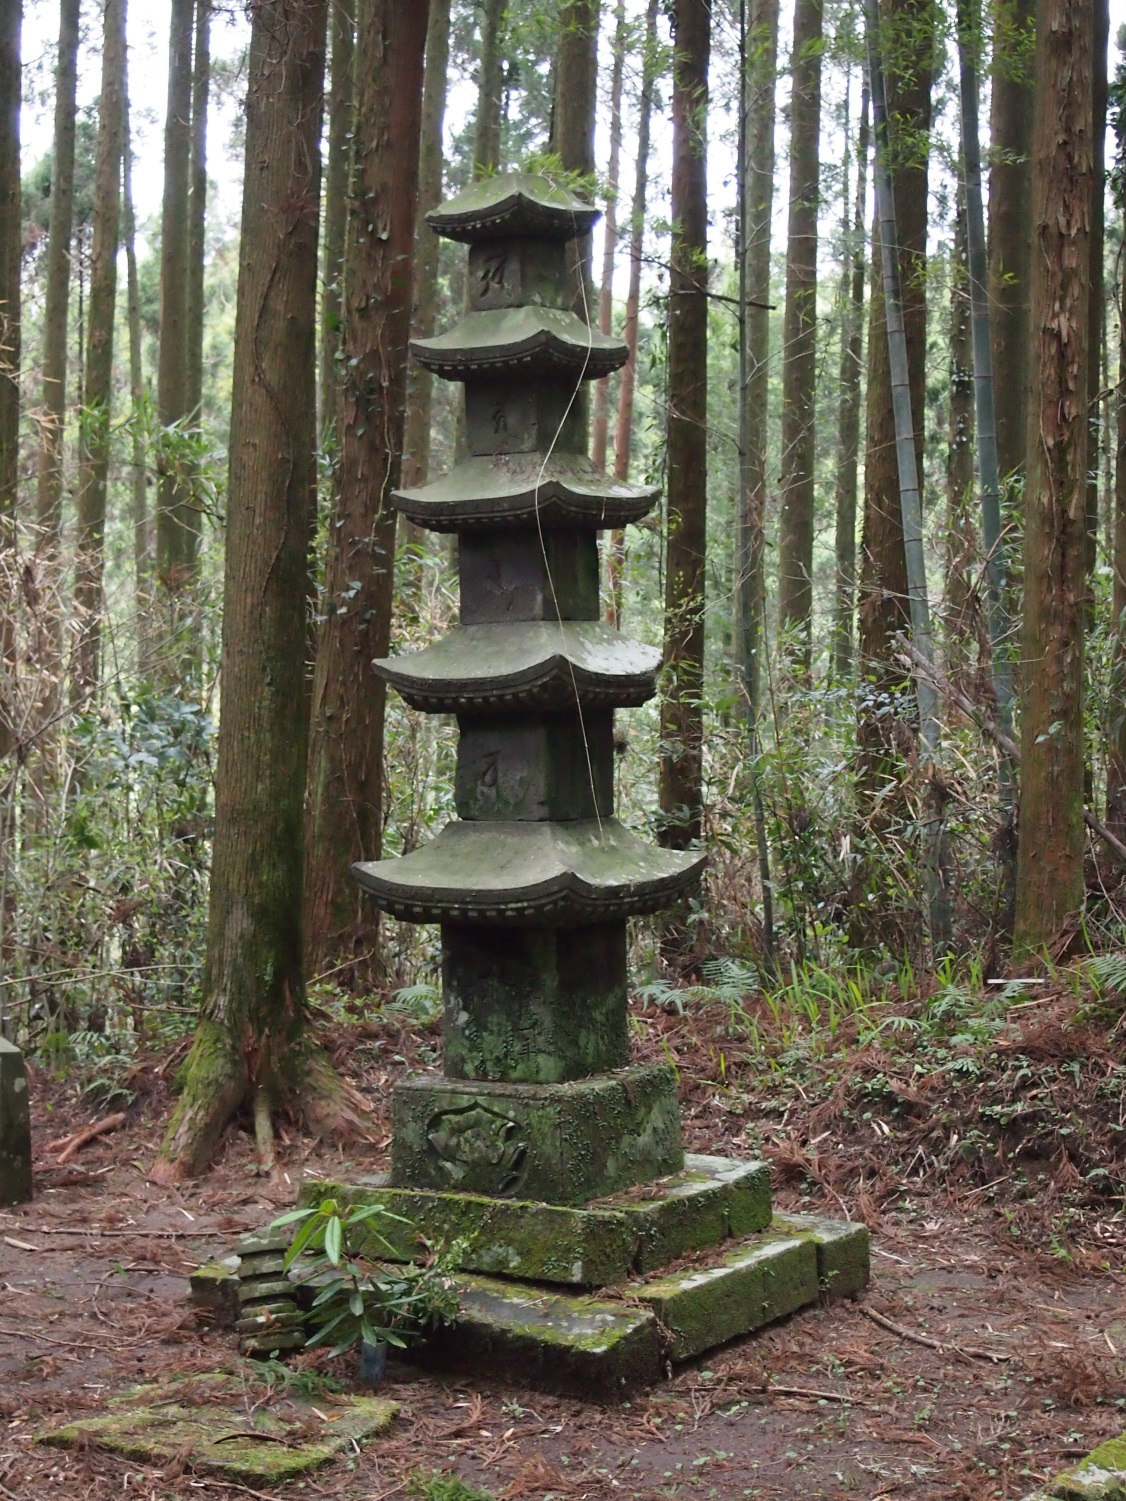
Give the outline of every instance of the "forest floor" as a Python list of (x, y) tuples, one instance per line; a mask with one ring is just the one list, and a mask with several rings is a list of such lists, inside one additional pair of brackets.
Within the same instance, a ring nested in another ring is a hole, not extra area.
[[(1126, 1425), (1126, 1046), (1114, 1024), (1122, 1013), (1078, 986), (1054, 987), (981, 1026), (947, 995), (921, 997), (825, 1028), (788, 1029), (767, 1006), (739, 1010), (699, 997), (683, 1009), (666, 998), (634, 1009), (635, 1052), (677, 1062), (688, 1145), (695, 1150), (767, 1155), (774, 1163), (776, 1205), (866, 1219), (873, 1236), (873, 1280), (864, 1300), (825, 1305), (689, 1365), (656, 1391), (611, 1409), (520, 1391), (495, 1370), (449, 1379), (393, 1362), (384, 1392), (402, 1407), (388, 1435), (303, 1481), (260, 1492), (192, 1472), (189, 1458), (162, 1471), (90, 1449), (69, 1452), (35, 1445), (37, 1429), (92, 1412), (137, 1381), (237, 1366), (232, 1334), (208, 1327), (187, 1302), (189, 1271), (290, 1205), (302, 1177), (371, 1172), (384, 1164), (389, 1132), (381, 1109), (402, 1070), (436, 1062), (437, 1032), (389, 1006), (362, 1019), (325, 1016), (324, 1035), (340, 1067), (376, 1104), (371, 1144), (341, 1148), (283, 1141), (281, 1179), (257, 1176), (251, 1135), (236, 1131), (211, 1175), (170, 1191), (147, 1183), (178, 1054), (135, 1061), (123, 1083), (132, 1095), (125, 1124), (60, 1169), (46, 1144), (93, 1119), (86, 1078), (32, 1073), (37, 1189), (35, 1200), (0, 1217), (0, 1498), (38, 1498), (315, 1497), (369, 1501), (426, 1493), (425, 1476), (447, 1471), (499, 1498), (849, 1498), (1017, 1498)], [(349, 1381), (350, 1365), (309, 1353), (298, 1361)]]

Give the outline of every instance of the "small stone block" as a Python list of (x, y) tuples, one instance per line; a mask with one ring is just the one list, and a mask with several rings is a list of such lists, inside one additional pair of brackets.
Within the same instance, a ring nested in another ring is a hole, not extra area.
[(461, 1311), (455, 1322), (439, 1330), (419, 1351), (422, 1359), (475, 1371), (490, 1370), (537, 1389), (599, 1401), (619, 1400), (660, 1378), (660, 1351), (657, 1325), (650, 1311), (588, 1297), (563, 1296), (531, 1287), (484, 1278), (458, 1276)]
[(419, 1237), (447, 1244), (459, 1238), (466, 1243), (459, 1265), (466, 1270), (565, 1284), (601, 1286), (626, 1280), (634, 1260), (637, 1233), (622, 1215), (598, 1208), (572, 1209), (538, 1202), (502, 1200), (478, 1195), (357, 1186), (315, 1181), (302, 1186), (300, 1204), (331, 1196), (345, 1206), (380, 1203), (404, 1222), (376, 1221), (364, 1251), (369, 1256), (411, 1261), (420, 1253)]
[(21, 1050), (0, 1036), (0, 1205), (14, 1205), (30, 1200), (32, 1193), (30, 1118), (26, 1074)]
[(282, 1275), (286, 1270), (284, 1256), (274, 1253), (240, 1253), (239, 1278), (243, 1281), (259, 1278), (274, 1278)]
[(272, 1325), (284, 1327), (303, 1321), (304, 1315), (299, 1312), (295, 1300), (278, 1300), (268, 1304), (254, 1305), (244, 1310), (236, 1326), (239, 1333), (249, 1332)]
[(293, 1236), (291, 1230), (283, 1228), (275, 1231), (265, 1230), (248, 1234), (240, 1239), (235, 1248), (238, 1257), (244, 1258), (272, 1252), (285, 1252), (291, 1243)]
[(819, 1278), (823, 1292), (836, 1297), (854, 1297), (866, 1287), (870, 1278), (870, 1239), (867, 1227), (863, 1223), (802, 1215), (775, 1216), (772, 1228), (780, 1233), (806, 1235), (817, 1248)]
[(1077, 1465), (1056, 1476), (1047, 1486), (1047, 1497), (1057, 1501), (1126, 1501), (1126, 1435), (1121, 1435), (1102, 1444)]
[(631, 1287), (630, 1292), (652, 1308), (670, 1335), (669, 1354), (673, 1360), (684, 1360), (815, 1302), (819, 1292), (816, 1248), (811, 1240), (767, 1235), (723, 1255), (717, 1263), (701, 1268), (693, 1268)]
[(209, 1310), (216, 1315), (217, 1322), (224, 1326), (232, 1326), (239, 1313), (238, 1257), (232, 1256), (221, 1260), (215, 1260), (196, 1268), (190, 1275), (190, 1300), (193, 1305)]
[(247, 1334), (239, 1337), (239, 1349), (243, 1354), (267, 1356), (276, 1352), (280, 1353), (304, 1348), (306, 1338), (304, 1329), (280, 1329), (272, 1333)]
[(695, 1174), (707, 1174), (729, 1189), (727, 1234), (733, 1238), (739, 1238), (766, 1230), (770, 1226), (772, 1218), (770, 1165), (758, 1160), (742, 1160), (686, 1153), (685, 1170)]
[(240, 1305), (271, 1301), (280, 1298), (292, 1298), (294, 1285), (287, 1278), (244, 1281), (240, 1279), (238, 1294), (238, 1300)]

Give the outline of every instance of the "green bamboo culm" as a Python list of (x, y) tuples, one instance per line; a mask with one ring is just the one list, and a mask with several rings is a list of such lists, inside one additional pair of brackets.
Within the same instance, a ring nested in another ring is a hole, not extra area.
[[(976, 0), (957, 0), (961, 132), (974, 383), (977, 460), (980, 489), (991, 656), (991, 672), (998, 727), (1011, 739), (1013, 690), (1011, 657), (1012, 625), (1006, 608), (1005, 589), (1007, 572), (1001, 521), (999, 465), (994, 400), (986, 243), (982, 193), (977, 56), (979, 52), (980, 18)], [(1016, 795), (1016, 769), (1011, 759), (1002, 753), (997, 766), (1001, 829), (1012, 830)], [(1006, 910), (1011, 910), (1015, 894), (1015, 841), (1001, 841)]]
[(950, 906), (942, 869), (943, 825), (943, 794), (939, 773), (941, 761), (941, 731), (933, 667), (934, 653), (923, 546), (923, 521), (901, 287), (898, 232), (888, 152), (888, 118), (880, 39), (879, 0), (865, 0), (866, 41), (874, 131), (874, 182), (895, 433), (900, 500), (912, 637), (916, 661), (913, 673), (919, 716), (921, 760), (931, 791), (923, 838), (930, 937), (935, 958), (948, 951), (950, 943)]

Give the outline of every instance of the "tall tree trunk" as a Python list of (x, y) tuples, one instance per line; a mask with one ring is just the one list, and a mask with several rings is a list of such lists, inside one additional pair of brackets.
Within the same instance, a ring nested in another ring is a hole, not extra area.
[(126, 0), (106, 0), (103, 25), (102, 78), (96, 163), (82, 451), (77, 509), (78, 517), (75, 600), (79, 639), (73, 686), (75, 701), (82, 704), (97, 690), (103, 605), (104, 550), (113, 374), (113, 345), (117, 284), (117, 260), (120, 238), (120, 189), (124, 126), (126, 46)]
[[(161, 225), (160, 326), (157, 384), (157, 416), (162, 429), (183, 425), (188, 416), (188, 318), (192, 64), (194, 0), (171, 0), (168, 89), (164, 142), (164, 186)], [(191, 483), (184, 464), (170, 461), (166, 455), (161, 459), (156, 525), (156, 580), (161, 618), (156, 670), (167, 686), (180, 687), (190, 673), (194, 647), (190, 626), (195, 524), (191, 514)]]
[[(658, 64), (657, 15), (658, 0), (649, 0), (647, 14), (638, 120), (637, 155), (630, 225), (630, 269), (622, 337), (629, 349), (629, 357), (621, 372), (615, 433), (614, 472), (616, 480), (627, 481), (630, 473), (639, 328), (640, 292), (648, 185), (648, 168), (654, 87)], [(619, 530), (612, 533), (609, 551), (607, 617), (615, 626), (620, 628), (622, 613), (622, 580), (625, 552), (625, 532)]]
[(270, 1161), (270, 1113), (285, 1103), (317, 1122), (339, 1111), (327, 1064), (308, 1038), (302, 942), (303, 803), (306, 765), (305, 600), (314, 501), (316, 301), (321, 116), (327, 0), (263, 0), (252, 12), (241, 245), (255, 252), (241, 257), (235, 333), (223, 630), (223, 701), (218, 750), (215, 832), (201, 1022), (185, 1067), (184, 1086), (152, 1176), (162, 1183), (203, 1170), (226, 1124), (244, 1102), (253, 1103), (261, 1156)]
[(1014, 949), (1017, 954), (1033, 954), (1049, 944), (1083, 904), (1084, 764), (1083, 708), (1089, 289), (1090, 219), (1093, 176), (1092, 141), (1093, 7), (1090, 0), (1040, 0), (1034, 74), (1037, 98), (1033, 146), (1033, 247), (1031, 283), (1032, 377), (1028, 416), (1024, 559), (1023, 680), (1020, 811)]
[(14, 643), (10, 605), (14, 592), (14, 558), (15, 520), (18, 501), (21, 331), (21, 186), (20, 157), (21, 55), (22, 2), (0, 7), (0, 762), (9, 754), (16, 734), (6, 690)]
[[(1105, 319), (1104, 259), (1105, 219), (1105, 174), (1108, 80), (1109, 0), (1093, 0), (1092, 115), (1092, 161), (1093, 181), (1091, 202), (1088, 337), (1088, 429), (1085, 564), (1088, 578), (1092, 578), (1097, 560), (1099, 505), (1099, 457), (1102, 434), (1098, 399)], [(1094, 625), (1094, 595), (1088, 588), (1087, 615), (1089, 628)]]
[(861, 113), (857, 139), (857, 188), (851, 236), (851, 256), (842, 278), (844, 305), (839, 383), (836, 495), (834, 628), (833, 641), (833, 678), (840, 683), (847, 680), (852, 673), (853, 631), (856, 585), (856, 541), (861, 375), (865, 270), (865, 221), (866, 175), (869, 140), (869, 93), (866, 81), (862, 89)]
[(989, 189), (989, 291), (993, 369), (1005, 373), (995, 389), (998, 459), (1002, 481), (1023, 476), (1026, 453), (1029, 352), (1029, 307), (1032, 125), (1034, 101), (1031, 70), (1027, 58), (1027, 42), (1034, 35), (1037, 0), (992, 0), (994, 19), (994, 47), (991, 102), (991, 143)]
[(324, 266), (321, 311), (321, 357), (319, 419), (322, 446), (328, 451), (336, 451), (339, 410), (342, 309), (341, 293), (347, 220), (347, 201), (351, 163), (353, 159), (355, 7), (358, 0), (331, 0), (331, 89), (328, 106), (328, 149), (324, 187)]
[[(1121, 710), (1126, 698), (1126, 315), (1119, 316), (1118, 384), (1114, 397), (1116, 418), (1116, 449), (1114, 511), (1112, 609), (1112, 701), (1116, 706), (1107, 769), (1107, 825), (1121, 839), (1126, 839), (1126, 714)], [(1126, 256), (1121, 256), (1120, 308), (1126, 313)], [(1119, 161), (1126, 150), (1126, 139), (1119, 138)]]
[[(351, 973), (341, 971), (341, 983), (369, 986), (378, 974), (377, 918), (350, 874), (353, 861), (378, 859), (382, 848), (384, 680), (356, 667), (388, 652), (393, 591), (396, 517), (389, 495), (399, 482), (403, 435), (427, 11), (386, 0), (367, 0), (357, 40), (356, 158), (344, 281), (344, 368), (339, 491), (328, 531), (325, 590), (313, 688), (309, 794), (306, 930), (310, 973), (350, 961)], [(367, 228), (378, 217), (378, 233)]]
[(479, 86), (475, 126), (473, 172), (474, 179), (496, 173), (500, 166), (503, 99), (503, 41), (508, 0), (484, 0), (481, 41)]
[(659, 774), (661, 840), (667, 847), (683, 848), (701, 837), (706, 513), (707, 491), (707, 117), (711, 24), (711, 0), (676, 0), (674, 11), (672, 209), (673, 224), (669, 299), (667, 427), (667, 523), (665, 585), (665, 660), (668, 684), (661, 705), (661, 748)]
[[(194, 427), (202, 426), (204, 313), (205, 305), (204, 276), (207, 192), (207, 121), (210, 92), (210, 25), (212, 0), (196, 0), (192, 82), (189, 216), (188, 283), (186, 315), (187, 415)], [(198, 514), (193, 510), (191, 514), (193, 561), (198, 552), (200, 535)]]
[(962, 678), (980, 640), (975, 576), (978, 562), (978, 540), (972, 514), (974, 482), (974, 385), (963, 182), (960, 174), (956, 198), (954, 237), (950, 260), (950, 382), (946, 482), (946, 524), (945, 653), (947, 673), (963, 688)]
[[(622, 100), (627, 30), (625, 0), (618, 0), (615, 16), (611, 86), (610, 150), (607, 172), (602, 267), (598, 306), (598, 327), (603, 334), (611, 334), (612, 328), (613, 284), (618, 232), (617, 213), (622, 135)], [(607, 460), (609, 416), (609, 376), (594, 383), (591, 452), (592, 461), (599, 469), (604, 468)]]
[(130, 518), (133, 540), (135, 618), (138, 670), (140, 677), (148, 677), (152, 664), (151, 620), (154, 549), (149, 505), (143, 418), (145, 399), (139, 281), (136, 254), (136, 230), (132, 180), (132, 152), (129, 102), (125, 100), (123, 151), (123, 227), (127, 272), (127, 319), (129, 342), (130, 391), (132, 414), (131, 447), (131, 497)]
[[(908, 586), (901, 511), (884, 296), (878, 257), (874, 256), (869, 313), (864, 508), (859, 589), (858, 639), (862, 681), (858, 727), (859, 752), (858, 789), (865, 812), (892, 812), (885, 797), (888, 779), (900, 776), (895, 745), (896, 717), (888, 713), (889, 703), (898, 693), (903, 674), (892, 662), (894, 637), (909, 630)], [(897, 223), (911, 408), (916, 424), (916, 470), (922, 474), (926, 338), (926, 251), (928, 170), (927, 140), (930, 126), (934, 9), (930, 0), (882, 0), (884, 51), (897, 62), (886, 78), (889, 127), (888, 153)], [(878, 222), (872, 240), (878, 241)]]
[[(560, 10), (560, 31), (556, 58), (549, 151), (558, 157), (565, 171), (590, 179), (595, 171), (594, 146), (597, 103), (597, 58), (601, 0), (563, 0)], [(585, 322), (595, 322), (595, 306), (591, 273), (592, 237), (588, 231), (569, 244), (575, 286), (574, 309)], [(590, 403), (585, 389), (580, 396), (584, 418)]]
[[(443, 185), (443, 137), (448, 77), (451, 0), (430, 0), (424, 75), (414, 276), (414, 312), (411, 328), (411, 338), (429, 337), (435, 332), (440, 240), (425, 220), (425, 214), (441, 201)], [(429, 476), (433, 375), (415, 361), (409, 370), (402, 481), (405, 488), (425, 485)]]
[(76, 112), (77, 60), (80, 26), (80, 0), (61, 0), (56, 82), (54, 130), (43, 337), (43, 397), (40, 424), (37, 512), (41, 546), (51, 568), (58, 552), (60, 536), (68, 342), (68, 318), (71, 260)]
[(779, 629), (787, 638), (787, 657), (796, 676), (807, 681), (811, 668), (815, 473), (816, 317), (822, 36), (823, 0), (796, 0), (791, 68), (792, 79), (789, 212), (782, 384), (782, 470), (779, 538)]
[(769, 959), (774, 957), (773, 890), (759, 767), (760, 656), (764, 637), (764, 523), (766, 488), (771, 217), (773, 198), (775, 97), (777, 65), (778, 0), (754, 0), (748, 22), (744, 0), (740, 0), (740, 85), (737, 175), (739, 380), (738, 409), (739, 481), (735, 535), (735, 652), (747, 731), (748, 757), (761, 892), (764, 948)]

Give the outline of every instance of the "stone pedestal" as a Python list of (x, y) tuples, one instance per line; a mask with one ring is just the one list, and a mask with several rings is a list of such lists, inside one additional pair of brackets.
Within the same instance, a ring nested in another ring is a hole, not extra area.
[(22, 1054), (18, 1048), (0, 1037), (0, 1205), (14, 1205), (32, 1198), (30, 1115), (26, 1075)]

